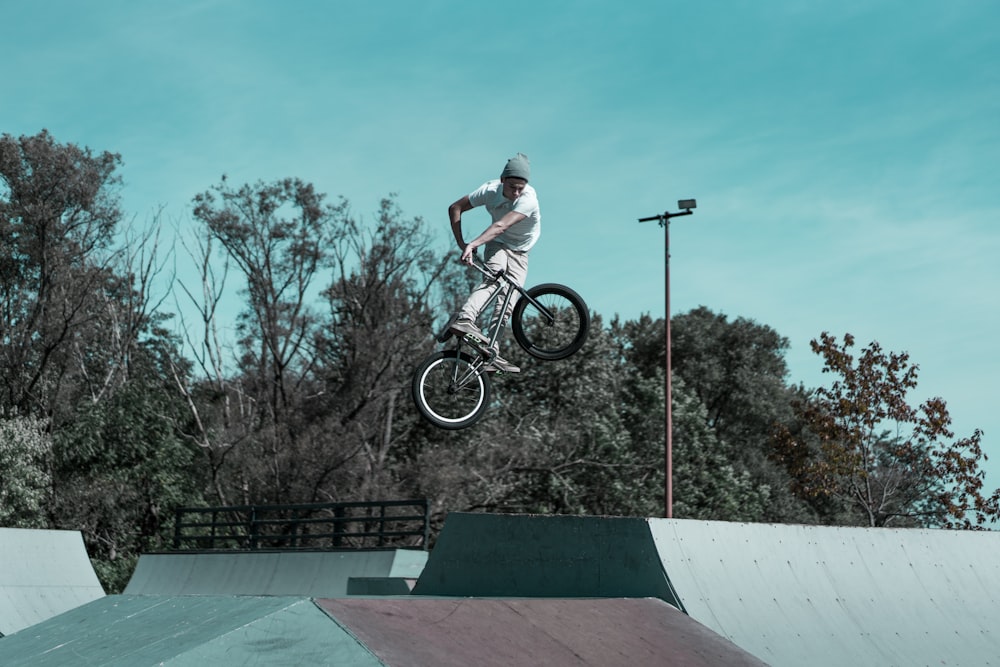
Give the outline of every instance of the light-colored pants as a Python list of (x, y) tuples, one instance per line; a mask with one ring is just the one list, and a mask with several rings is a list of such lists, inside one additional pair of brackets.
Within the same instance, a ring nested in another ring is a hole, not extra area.
[[(513, 251), (495, 242), (488, 242), (484, 247), (484, 261), (489, 270), (493, 272), (503, 269), (507, 277), (519, 286), (523, 286), (527, 275), (528, 261), (528, 253)], [(477, 286), (463, 306), (459, 314), (460, 318), (470, 320), (475, 323), (489, 300), (497, 290), (503, 287), (499, 281), (484, 278), (484, 282)], [(507, 321), (520, 294), (515, 291), (506, 311), (502, 313), (505, 296), (502, 292), (496, 301), (489, 328), (491, 335), (501, 321)]]

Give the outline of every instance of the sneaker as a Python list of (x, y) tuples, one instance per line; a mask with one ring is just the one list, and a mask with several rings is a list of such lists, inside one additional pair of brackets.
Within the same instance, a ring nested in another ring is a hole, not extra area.
[(494, 372), (498, 371), (508, 373), (519, 373), (521, 369), (498, 355), (493, 358), (493, 360), (486, 365), (486, 370), (489, 372)]
[(469, 335), (481, 342), (486, 342), (487, 340), (480, 330), (470, 321), (466, 319), (458, 319), (450, 325), (449, 330), (458, 335)]

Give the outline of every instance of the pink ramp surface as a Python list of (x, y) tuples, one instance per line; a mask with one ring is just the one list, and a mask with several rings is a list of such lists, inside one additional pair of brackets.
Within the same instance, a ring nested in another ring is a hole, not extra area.
[(382, 599), (320, 599), (315, 602), (389, 667), (495, 665), (592, 665), (600, 667), (670, 665), (694, 667), (713, 667), (766, 664), (659, 599), (450, 599), (417, 597)]

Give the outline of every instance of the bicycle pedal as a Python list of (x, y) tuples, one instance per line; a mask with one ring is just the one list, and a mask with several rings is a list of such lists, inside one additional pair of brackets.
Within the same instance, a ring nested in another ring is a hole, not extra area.
[(471, 334), (464, 334), (463, 340), (478, 351), (482, 353), (488, 353), (489, 349), (488, 342), (476, 337)]

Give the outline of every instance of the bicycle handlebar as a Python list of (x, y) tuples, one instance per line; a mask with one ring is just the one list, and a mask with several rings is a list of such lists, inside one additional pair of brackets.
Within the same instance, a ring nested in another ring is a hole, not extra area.
[(528, 294), (525, 288), (509, 278), (506, 274), (506, 270), (501, 268), (495, 272), (491, 271), (484, 261), (479, 256), (475, 250), (473, 254), (474, 261), (469, 265), (484, 275), (495, 280), (503, 280), (514, 289), (522, 295)]

